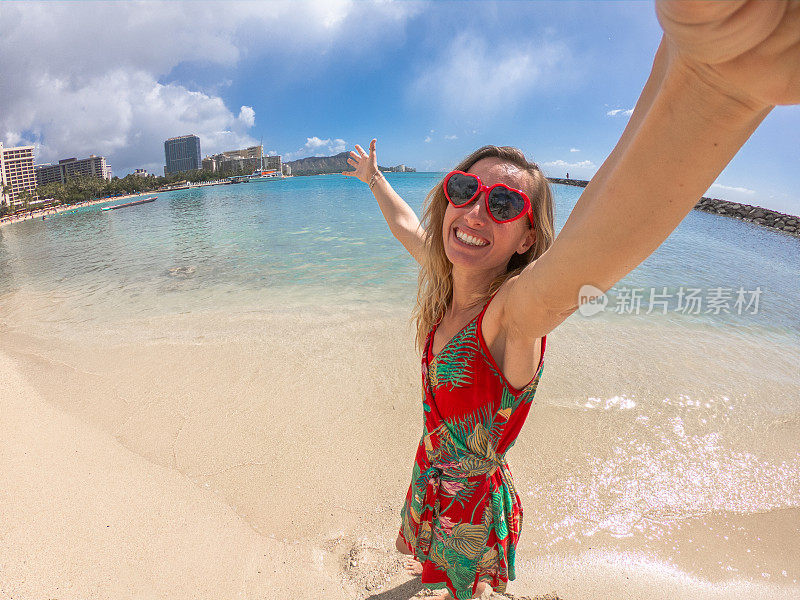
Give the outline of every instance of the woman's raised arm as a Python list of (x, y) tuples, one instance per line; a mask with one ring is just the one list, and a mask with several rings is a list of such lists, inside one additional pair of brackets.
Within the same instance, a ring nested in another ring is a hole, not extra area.
[[(551, 331), (578, 308), (580, 287), (589, 284), (605, 292), (643, 261), (671, 234), (774, 106), (800, 102), (800, 3), (794, 1), (687, 2), (687, 0), (657, 2), (657, 12), (666, 34), (654, 60), (653, 69), (621, 140), (583, 193), (552, 246), (518, 276), (509, 289), (503, 317), (511, 335), (534, 339)], [(726, 49), (718, 58), (709, 55), (708, 35), (717, 36)]]
[(368, 184), (374, 195), (392, 233), (403, 245), (417, 262), (422, 264), (424, 249), (424, 234), (418, 218), (411, 207), (396, 193), (378, 168), (376, 154), (376, 138), (370, 142), (370, 151), (368, 155), (359, 145), (355, 146), (356, 151), (351, 151), (347, 162), (355, 167), (355, 171), (343, 172), (342, 175), (355, 177)]

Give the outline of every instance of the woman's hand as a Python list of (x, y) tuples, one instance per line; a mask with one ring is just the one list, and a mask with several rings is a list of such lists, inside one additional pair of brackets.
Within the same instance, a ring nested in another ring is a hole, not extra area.
[(701, 2), (694, 0), (656, 0), (656, 14), (667, 38), (673, 58), (683, 64), (716, 89), (757, 109), (769, 106), (800, 103), (800, 0), (709, 0)]
[[(372, 191), (392, 233), (403, 245), (417, 262), (422, 263), (424, 256), (424, 232), (421, 227), (419, 220), (413, 210), (391, 187), (384, 177), (377, 177)], [(370, 143), (370, 150), (368, 155), (359, 145), (355, 145), (356, 152), (351, 151), (347, 162), (354, 167), (356, 171), (342, 172), (342, 175), (356, 177), (364, 183), (370, 184), (374, 177), (379, 173), (375, 149), (376, 145), (376, 139), (372, 139)]]
[(368, 155), (359, 145), (355, 145), (356, 152), (351, 151), (350, 156), (347, 160), (348, 164), (355, 167), (355, 171), (341, 172), (345, 176), (354, 176), (363, 182), (369, 184), (374, 175), (378, 172), (377, 158), (375, 149), (376, 147), (376, 139), (372, 139), (370, 143), (370, 150)]

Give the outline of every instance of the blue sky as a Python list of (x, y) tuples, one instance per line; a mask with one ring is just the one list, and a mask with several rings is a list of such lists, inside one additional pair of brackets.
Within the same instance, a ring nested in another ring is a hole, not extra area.
[[(94, 153), (107, 156), (116, 176), (142, 167), (161, 173), (164, 139), (178, 134), (198, 133), (204, 155), (257, 143), (287, 159), (330, 154), (377, 137), (380, 164), (406, 164), (421, 170), (446, 170), (472, 150), (487, 143), (519, 146), (550, 175), (590, 178), (617, 142), (647, 77), (661, 33), (651, 2), (390, 2), (314, 1), (251, 3), (5, 3), (0, 6), (0, 53), (6, 57), (0, 77), (9, 84), (0, 88), (0, 142), (36, 144), (38, 163)], [(800, 214), (800, 148), (800, 107), (777, 107), (706, 194)], [(25, 39), (38, 41), (31, 53), (19, 49)]]

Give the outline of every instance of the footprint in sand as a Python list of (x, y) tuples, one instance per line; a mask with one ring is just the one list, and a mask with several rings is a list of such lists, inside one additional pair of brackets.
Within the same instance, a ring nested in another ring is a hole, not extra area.
[(351, 587), (359, 598), (365, 598), (380, 591), (403, 570), (403, 557), (387, 542), (371, 541), (365, 538), (356, 539), (340, 537), (329, 541), (325, 546), (325, 550), (337, 556), (339, 565), (339, 574), (343, 581)]

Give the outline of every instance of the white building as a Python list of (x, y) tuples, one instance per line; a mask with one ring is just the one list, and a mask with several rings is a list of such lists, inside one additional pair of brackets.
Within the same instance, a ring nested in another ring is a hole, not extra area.
[(22, 190), (29, 190), (32, 195), (37, 185), (34, 165), (34, 146), (24, 146), (5, 148), (0, 142), (0, 204), (8, 205), (14, 208), (20, 205), (19, 197)]
[(93, 177), (110, 180), (112, 176), (111, 170), (106, 161), (105, 157), (93, 155), (83, 159), (72, 158), (62, 159), (56, 164), (37, 165), (35, 169), (38, 183), (42, 185), (53, 182), (58, 183), (65, 183), (70, 177), (81, 176)]

